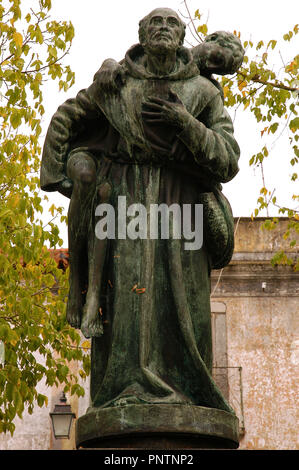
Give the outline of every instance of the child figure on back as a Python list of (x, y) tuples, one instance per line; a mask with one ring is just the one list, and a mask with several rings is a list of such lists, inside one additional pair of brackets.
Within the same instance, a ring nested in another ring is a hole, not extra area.
[(217, 80), (213, 78), (212, 74), (223, 75), (230, 75), (236, 73), (242, 63), (245, 52), (238, 37), (229, 32), (221, 31), (217, 31), (212, 34), (207, 36), (203, 42), (191, 49), (194, 60), (199, 69), (201, 74), (213, 82), (213, 83), (221, 92), (223, 97), (223, 92), (221, 86)]

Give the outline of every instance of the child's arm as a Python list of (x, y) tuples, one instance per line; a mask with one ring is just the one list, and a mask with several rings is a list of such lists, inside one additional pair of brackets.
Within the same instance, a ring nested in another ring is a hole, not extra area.
[(124, 68), (121, 64), (123, 62), (118, 62), (113, 59), (106, 59), (103, 63), (101, 67), (97, 72), (93, 78), (99, 83), (102, 90), (115, 91), (120, 88), (120, 86), (124, 84), (125, 80), (125, 73)]

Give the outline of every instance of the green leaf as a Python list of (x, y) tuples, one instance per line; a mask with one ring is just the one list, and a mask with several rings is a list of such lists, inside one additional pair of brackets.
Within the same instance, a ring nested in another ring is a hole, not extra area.
[(299, 117), (297, 117), (295, 118), (294, 119), (290, 121), (289, 127), (294, 134), (299, 128)]
[(274, 134), (276, 131), (279, 125), (279, 123), (274, 123), (270, 126), (269, 130)]
[(13, 110), (10, 117), (10, 122), (13, 128), (16, 129), (21, 125), (22, 120), (22, 116), (21, 112), (17, 110)]

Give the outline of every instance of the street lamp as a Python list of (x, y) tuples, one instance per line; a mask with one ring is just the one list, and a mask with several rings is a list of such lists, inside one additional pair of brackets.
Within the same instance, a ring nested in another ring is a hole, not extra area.
[(53, 429), (54, 435), (56, 439), (64, 438), (69, 439), (70, 431), (73, 418), (76, 418), (76, 414), (71, 411), (71, 406), (65, 402), (68, 402), (63, 391), (60, 398), (60, 403), (55, 405), (54, 411), (50, 413)]

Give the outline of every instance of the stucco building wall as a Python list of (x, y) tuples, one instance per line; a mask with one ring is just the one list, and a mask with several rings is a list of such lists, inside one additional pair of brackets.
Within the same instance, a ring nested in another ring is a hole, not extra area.
[[(236, 395), (230, 397), (244, 427), (244, 433), (240, 442), (240, 449), (299, 449), (298, 432), (298, 414), (299, 316), (299, 277), (290, 266), (280, 266), (272, 267), (269, 261), (275, 251), (282, 249), (290, 252), (289, 241), (282, 238), (288, 222), (282, 218), (276, 231), (261, 230), (262, 220), (240, 219), (235, 238), (235, 252), (230, 265), (221, 272), (217, 271), (212, 274), (212, 302), (219, 302), (224, 304), (226, 308), (227, 363), (228, 367), (229, 392)], [(241, 383), (233, 372), (241, 369)]]
[[(51, 430), (50, 426), (49, 413), (51, 410), (51, 399), (49, 399), (49, 405), (42, 408), (35, 407), (32, 415), (25, 411), (22, 420), (17, 416), (14, 422), (16, 428), (12, 437), (10, 433), (0, 433), (0, 450), (47, 450), (51, 448)], [(38, 387), (39, 392), (49, 396), (51, 396), (51, 390), (41, 382)]]

